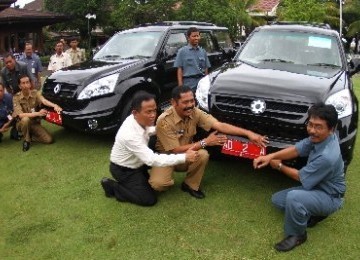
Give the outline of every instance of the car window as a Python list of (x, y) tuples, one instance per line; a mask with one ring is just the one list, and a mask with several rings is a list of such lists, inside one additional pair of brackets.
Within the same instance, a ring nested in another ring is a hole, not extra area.
[(335, 37), (323, 35), (302, 32), (284, 31), (260, 31), (255, 33), (249, 40), (238, 57), (241, 60), (256, 64), (266, 62), (286, 62), (295, 64), (308, 66), (315, 65), (325, 65), (342, 66), (338, 43)]
[(230, 37), (229, 33), (226, 31), (215, 31), (213, 32), (218, 42), (219, 46), (223, 49), (233, 48), (233, 44)]
[(209, 32), (201, 32), (200, 35), (200, 40), (199, 45), (203, 48), (209, 53), (213, 53), (215, 51), (215, 47), (211, 36)]
[(174, 56), (180, 48), (186, 45), (187, 45), (187, 40), (185, 34), (185, 32), (180, 32), (174, 33), (176, 32), (172, 33), (171, 33), (165, 45), (165, 49), (168, 55), (170, 56)]

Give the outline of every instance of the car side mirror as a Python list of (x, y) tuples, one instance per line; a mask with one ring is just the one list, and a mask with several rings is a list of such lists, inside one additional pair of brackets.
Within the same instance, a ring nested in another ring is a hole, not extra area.
[(350, 76), (352, 76), (358, 72), (360, 71), (360, 58), (352, 58), (349, 63), (349, 69), (350, 67), (349, 73), (350, 71)]
[(176, 47), (170, 47), (169, 46), (165, 47), (164, 55), (165, 53), (165, 58), (170, 59), (175, 57), (178, 50), (178, 48)]

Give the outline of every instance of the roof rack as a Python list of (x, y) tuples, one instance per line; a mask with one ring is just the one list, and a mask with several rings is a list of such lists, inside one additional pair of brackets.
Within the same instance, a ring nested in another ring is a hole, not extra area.
[(192, 25), (197, 26), (216, 26), (215, 24), (207, 22), (189, 21), (162, 21), (158, 22), (152, 23), (147, 23), (139, 25), (136, 27), (145, 26), (164, 26), (181, 25)]
[(331, 26), (329, 24), (323, 23), (317, 23), (302, 21), (274, 21), (269, 24), (271, 25), (299, 25), (315, 27), (326, 29), (331, 29)]

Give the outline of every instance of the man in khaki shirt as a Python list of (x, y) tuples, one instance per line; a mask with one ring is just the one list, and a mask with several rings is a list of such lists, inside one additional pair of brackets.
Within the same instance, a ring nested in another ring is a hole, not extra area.
[[(156, 126), (157, 137), (156, 150), (163, 153), (182, 153), (191, 148), (199, 153), (199, 159), (192, 163), (187, 163), (179, 165), (166, 167), (153, 167), (150, 172), (150, 177), (149, 182), (153, 189), (162, 192), (174, 184), (173, 175), (173, 171), (187, 171), (186, 177), (181, 186), (182, 190), (189, 193), (192, 196), (200, 199), (205, 197), (204, 193), (200, 190), (200, 184), (207, 164), (210, 156), (205, 148), (207, 146), (222, 146), (227, 140), (226, 134), (245, 136), (251, 141), (256, 144), (264, 147), (268, 141), (266, 137), (257, 134), (251, 131), (225, 123), (220, 122), (212, 116), (201, 110), (195, 107), (195, 101), (193, 93), (189, 87), (184, 86), (174, 88), (172, 95), (171, 107), (159, 116)], [(204, 139), (197, 142), (193, 142), (193, 138), (196, 134), (197, 127), (203, 128), (206, 132), (214, 128), (215, 131), (211, 133)]]
[(53, 139), (49, 132), (40, 125), (41, 117), (45, 117), (47, 113), (47, 109), (40, 109), (38, 112), (37, 109), (42, 105), (53, 108), (56, 112), (60, 113), (62, 110), (62, 108), (44, 98), (41, 93), (36, 90), (31, 90), (31, 86), (30, 81), (28, 76), (22, 75), (19, 79), (19, 86), (21, 91), (14, 95), (13, 100), (14, 112), (13, 117), (18, 119), (16, 126), (18, 130), (24, 135), (23, 150), (24, 152), (29, 150), (31, 141), (39, 142), (49, 144), (53, 142)]
[(74, 38), (70, 40), (70, 47), (72, 48), (67, 49), (65, 52), (70, 55), (72, 62), (72, 64), (77, 64), (85, 61), (86, 60), (85, 51), (84, 49), (80, 49), (78, 46), (79, 43), (77, 39), (75, 38)]

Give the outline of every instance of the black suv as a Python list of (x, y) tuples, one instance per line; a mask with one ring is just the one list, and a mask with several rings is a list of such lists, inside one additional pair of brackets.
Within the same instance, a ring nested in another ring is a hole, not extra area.
[(358, 101), (354, 93), (351, 76), (360, 70), (358, 60), (347, 61), (342, 42), (337, 32), (325, 26), (290, 24), (274, 24), (256, 28), (241, 47), (233, 60), (204, 78), (199, 82), (196, 94), (198, 102), (201, 108), (209, 112), (219, 120), (237, 125), (269, 137), (270, 143), (267, 152), (272, 152), (291, 145), (307, 136), (305, 124), (309, 107), (320, 101), (334, 105), (339, 115), (339, 121), (337, 131), (346, 167), (352, 159), (357, 130), (358, 116)]
[(163, 22), (161, 23), (144, 25), (133, 29), (123, 31), (116, 34), (96, 53), (92, 60), (81, 64), (77, 64), (52, 74), (44, 83), (43, 94), (46, 98), (59, 105), (63, 108), (62, 123), (64, 127), (73, 128), (81, 131), (95, 133), (113, 133), (117, 130), (130, 111), (130, 106), (133, 96), (137, 91), (142, 90), (155, 94), (162, 109), (168, 106), (172, 88), (177, 85), (176, 70), (173, 65), (177, 50), (187, 44), (186, 32), (189, 27), (194, 26), (198, 28), (201, 36), (200, 45), (207, 51), (212, 68), (217, 68), (225, 62), (230, 60), (234, 57), (235, 53), (227, 28), (204, 22)]

